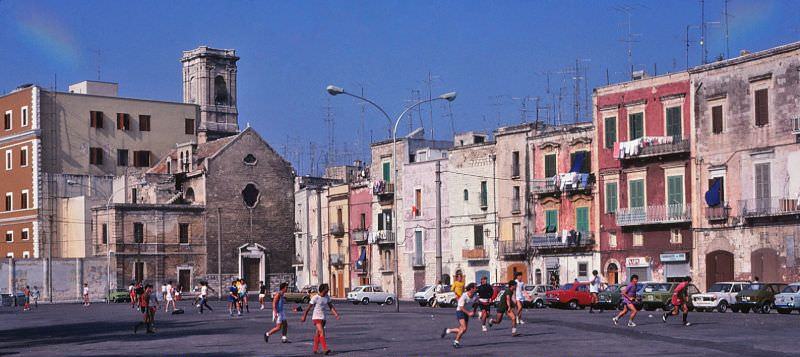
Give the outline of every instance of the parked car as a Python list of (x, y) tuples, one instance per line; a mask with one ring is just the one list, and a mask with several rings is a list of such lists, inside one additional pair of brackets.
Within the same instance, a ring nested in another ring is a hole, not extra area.
[(130, 302), (131, 300), (130, 294), (128, 290), (126, 289), (115, 289), (108, 294), (107, 299), (110, 302), (118, 303), (121, 302)]
[(309, 303), (312, 297), (318, 294), (317, 287), (310, 285), (298, 290), (297, 287), (288, 287), (284, 297), (287, 302), (304, 303)]
[(435, 285), (427, 285), (417, 291), (414, 295), (414, 300), (420, 304), (420, 306), (432, 306), (435, 299)]
[(455, 292), (451, 291), (451, 287), (448, 285), (444, 285), (441, 293), (436, 293), (435, 296), (437, 306), (441, 307), (456, 306), (457, 304), (457, 298)]
[[(621, 289), (628, 285), (625, 284), (613, 284), (606, 287), (606, 289), (598, 294), (598, 305), (605, 309), (615, 309), (622, 310), (624, 306), (622, 299)], [(634, 303), (635, 307), (640, 310), (642, 309), (642, 304), (641, 300), (644, 288), (648, 282), (639, 282), (637, 285), (637, 299)]]
[[(673, 307), (671, 300), (674, 290), (678, 285), (678, 283), (650, 283), (645, 286), (642, 298), (643, 309), (650, 311), (660, 308), (665, 311), (671, 311)], [(689, 309), (692, 310), (693, 308), (692, 302), (693, 296), (700, 293), (699, 289), (693, 284), (689, 284), (686, 289), (687, 301)]]
[(561, 289), (553, 290), (546, 292), (546, 296), (545, 301), (548, 306), (555, 307), (567, 307), (571, 309), (584, 308), (591, 304), (591, 297), (589, 290), (588, 283), (570, 283), (563, 285)]
[(385, 292), (380, 286), (374, 285), (363, 285), (355, 287), (352, 291), (347, 294), (347, 301), (351, 302), (356, 305), (360, 303), (366, 305), (372, 302), (381, 304), (392, 305), (396, 300), (394, 293)]
[(775, 296), (775, 300), (774, 304), (778, 312), (782, 314), (790, 314), (794, 310), (800, 311), (800, 282), (796, 283), (790, 284), (783, 289), (780, 293)]
[(738, 308), (734, 308), (736, 304), (736, 297), (738, 293), (747, 288), (751, 282), (718, 282), (709, 287), (706, 293), (697, 294), (692, 297), (692, 303), (697, 311), (711, 311), (715, 310), (721, 313), (726, 312), (729, 307), (735, 312), (738, 312)]
[(555, 290), (555, 288), (549, 285), (526, 285), (525, 290), (527, 294), (526, 299), (523, 303), (523, 307), (528, 308), (543, 308), (545, 305), (546, 294), (547, 292)]
[(769, 313), (775, 300), (775, 295), (781, 292), (788, 284), (776, 283), (753, 283), (748, 286), (749, 287), (738, 294), (736, 298), (737, 300), (735, 307), (738, 308), (740, 312), (747, 313), (751, 310), (762, 313)]

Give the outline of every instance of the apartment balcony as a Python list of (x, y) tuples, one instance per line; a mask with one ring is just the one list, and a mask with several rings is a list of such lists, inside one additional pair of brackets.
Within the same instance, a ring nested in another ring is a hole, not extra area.
[(553, 178), (548, 178), (544, 179), (531, 179), (531, 191), (535, 194), (543, 195), (548, 194), (559, 193), (559, 188), (556, 182)]
[(647, 144), (636, 145), (636, 143), (644, 142), (640, 139), (620, 143), (620, 149), (622, 152), (618, 159), (625, 160), (636, 159), (650, 157), (671, 155), (680, 154), (685, 154), (690, 152), (690, 141), (686, 138), (676, 138), (678, 139), (667, 143), (660, 143), (654, 142)]
[(671, 205), (654, 205), (643, 207), (623, 208), (619, 208), (616, 213), (617, 226), (631, 226), (657, 224), (667, 224), (691, 222), (691, 212), (690, 205), (682, 204), (673, 204)]
[(376, 181), (373, 186), (373, 193), (378, 199), (380, 203), (384, 204), (391, 203), (393, 200), (395, 191), (395, 187), (393, 183), (389, 183), (384, 181)]
[(330, 234), (336, 237), (340, 237), (344, 236), (345, 231), (344, 229), (344, 225), (341, 223), (334, 223), (330, 225), (329, 230)]
[(395, 232), (391, 231), (384, 230), (380, 231), (375, 231), (375, 240), (378, 245), (386, 247), (393, 247), (396, 241), (395, 236)]
[(563, 236), (555, 233), (540, 234), (536, 234), (532, 237), (531, 244), (532, 248), (541, 251), (567, 251), (589, 249), (593, 247), (596, 244), (593, 233), (589, 232), (579, 232), (579, 234), (574, 237), (569, 237), (565, 240)]
[(329, 257), (329, 261), (331, 265), (332, 266), (338, 269), (340, 269), (345, 266), (345, 262), (344, 255), (340, 254), (330, 254)]
[(709, 221), (726, 221), (729, 217), (730, 207), (721, 205), (716, 207), (705, 207), (705, 218)]
[[(551, 194), (566, 193), (570, 194), (575, 193), (587, 193), (591, 191), (594, 185), (595, 179), (594, 174), (576, 174), (570, 177), (565, 174), (561, 174), (556, 177), (541, 179), (535, 179), (531, 180), (531, 191), (535, 194), (542, 195), (542, 196)], [(564, 180), (569, 177), (570, 181)]]
[(796, 117), (791, 119), (792, 127), (792, 133), (800, 135), (800, 117)]
[(500, 255), (507, 260), (524, 260), (527, 254), (527, 249), (526, 245), (524, 241), (499, 241), (499, 247)]
[(477, 247), (472, 249), (462, 249), (462, 258), (470, 262), (488, 261), (489, 257), (488, 253), (486, 249), (482, 247)]
[(776, 197), (771, 197), (771, 198), (739, 200), (739, 207), (741, 207), (741, 216), (750, 219), (761, 217), (773, 217), (791, 215), (796, 215), (800, 214), (800, 201), (794, 198)]
[(356, 229), (351, 232), (351, 238), (355, 244), (359, 245), (363, 245), (368, 243), (369, 235), (369, 231), (368, 231), (364, 229)]

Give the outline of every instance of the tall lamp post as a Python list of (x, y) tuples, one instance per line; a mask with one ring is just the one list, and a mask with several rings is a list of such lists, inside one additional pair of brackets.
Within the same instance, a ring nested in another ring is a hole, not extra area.
[[(343, 94), (362, 100), (370, 104), (379, 110), (386, 118), (390, 124), (394, 122), (392, 130), (392, 139), (393, 181), (396, 186), (393, 193), (392, 226), (392, 231), (394, 234), (394, 271), (393, 278), (394, 292), (395, 296), (398, 300), (396, 303), (396, 311), (399, 312), (399, 291), (398, 287), (399, 267), (399, 259), (397, 225), (398, 224), (397, 217), (397, 197), (398, 183), (397, 178), (398, 174), (396, 144), (397, 142), (396, 134), (399, 123), (406, 113), (420, 105), (430, 102), (440, 100), (445, 100), (451, 102), (456, 99), (457, 92), (449, 92), (433, 98), (420, 100), (405, 108), (394, 121), (392, 119), (385, 110), (371, 100), (355, 94), (347, 92), (342, 88), (337, 86), (329, 85), (325, 90), (332, 96)], [(441, 275), (441, 259), (437, 256), (437, 264), (436, 268), (438, 280)], [(437, 233), (437, 252), (441, 252), (441, 234)]]

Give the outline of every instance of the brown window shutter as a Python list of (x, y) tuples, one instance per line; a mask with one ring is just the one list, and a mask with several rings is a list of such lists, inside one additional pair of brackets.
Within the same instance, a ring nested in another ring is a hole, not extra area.
[(123, 130), (124, 128), (124, 114), (122, 113), (117, 113), (117, 129), (119, 130)]
[(755, 95), (756, 125), (761, 126), (768, 124), (768, 90), (766, 89), (755, 90)]
[(96, 128), (96, 112), (92, 111), (90, 111), (90, 127)]
[(723, 132), (723, 117), (722, 106), (714, 106), (712, 109), (712, 132), (716, 134)]

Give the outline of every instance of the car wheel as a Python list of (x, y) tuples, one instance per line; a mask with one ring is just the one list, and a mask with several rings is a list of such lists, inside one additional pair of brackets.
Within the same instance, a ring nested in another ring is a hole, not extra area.
[(534, 304), (535, 307), (539, 309), (543, 308), (544, 306), (544, 302), (541, 300), (536, 300)]
[(370, 301), (369, 300), (368, 298), (364, 297), (361, 301), (362, 304), (364, 305), (368, 305)]
[(707, 310), (703, 308), (697, 308), (697, 312), (706, 312)]
[(749, 313), (750, 311), (750, 307), (743, 307), (739, 310), (743, 313)]
[(735, 313), (739, 312), (739, 308), (734, 306), (735, 307), (731, 307), (731, 311)]
[(759, 312), (763, 314), (769, 314), (771, 309), (771, 303), (767, 302), (766, 302), (760, 306)]
[(568, 304), (569, 309), (574, 310), (576, 310), (579, 306), (578, 302), (575, 300), (570, 300)]
[(386, 301), (385, 299), (385, 304), (388, 305), (392, 305), (394, 303), (394, 299), (391, 297), (387, 297)]
[(427, 304), (429, 303), (425, 302), (419, 301), (421, 302), (418, 302), (421, 307), (423, 307), (427, 306)]
[(779, 308), (777, 309), (778, 313), (783, 314), (790, 314), (792, 310), (791, 309), (787, 309)]
[(454, 299), (450, 301), (449, 305), (452, 306), (457, 306), (457, 302), (458, 304), (457, 300)]
[(720, 313), (724, 313), (726, 312), (728, 308), (728, 303), (724, 300), (720, 302), (717, 307), (717, 311)]

